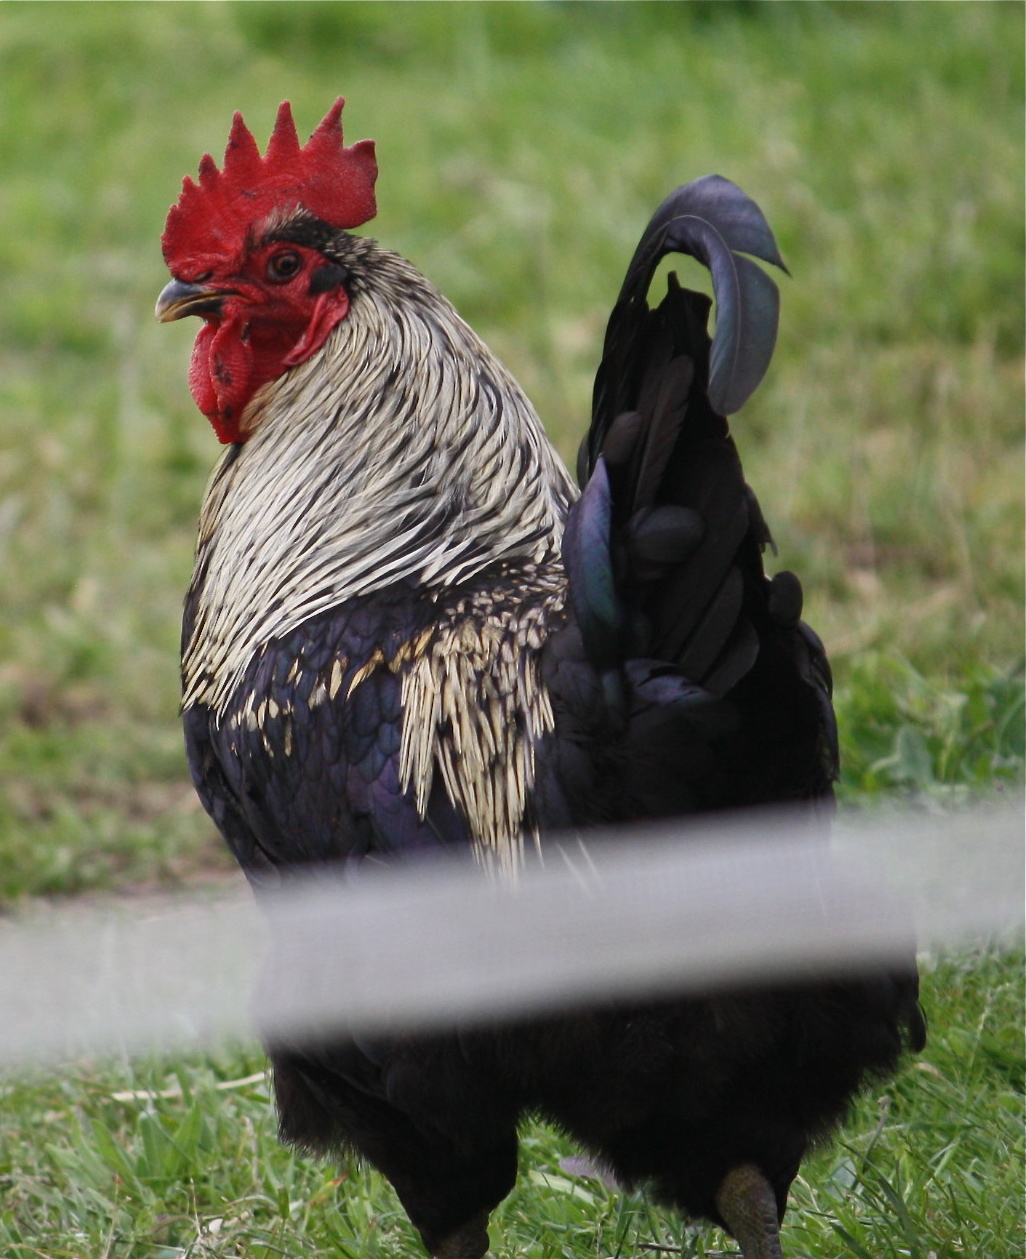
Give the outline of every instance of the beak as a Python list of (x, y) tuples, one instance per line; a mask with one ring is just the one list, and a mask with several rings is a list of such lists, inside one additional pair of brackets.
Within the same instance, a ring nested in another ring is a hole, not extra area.
[(171, 280), (162, 291), (156, 303), (155, 314), (158, 321), (163, 322), (175, 321), (189, 315), (214, 315), (219, 313), (223, 301), (234, 293), (234, 290), (214, 288), (178, 280)]

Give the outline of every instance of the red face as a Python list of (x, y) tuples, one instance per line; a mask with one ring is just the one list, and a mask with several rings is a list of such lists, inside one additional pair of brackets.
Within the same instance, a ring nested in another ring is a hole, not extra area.
[(157, 318), (166, 322), (195, 313), (206, 321), (195, 342), (189, 376), (190, 389), (199, 408), (207, 416), (223, 444), (247, 440), (253, 419), (245, 414), (247, 406), (259, 388), (312, 356), (325, 342), (332, 329), (349, 311), (349, 298), (343, 285), (344, 271), (314, 248), (280, 240), (258, 245), (227, 264), (209, 255), (186, 267), (180, 267), (157, 301)]

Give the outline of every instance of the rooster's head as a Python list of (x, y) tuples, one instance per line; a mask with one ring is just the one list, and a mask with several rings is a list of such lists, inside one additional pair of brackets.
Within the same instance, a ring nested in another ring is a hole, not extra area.
[(200, 162), (198, 183), (186, 176), (180, 198), (170, 211), (162, 241), (164, 257), (173, 278), (158, 298), (156, 314), (164, 322), (195, 313), (206, 321), (196, 339), (190, 371), (190, 388), (201, 411), (209, 418), (222, 442), (244, 441), (247, 434), (245, 411), (258, 388), (314, 355), (350, 308), (346, 269), (330, 249), (339, 233), (362, 224), (375, 215), (374, 183), (377, 171), (372, 140), (344, 147), (340, 119), (343, 102), (339, 97), (305, 146), (300, 146), (288, 101), (280, 106), (274, 130), (264, 157), (239, 113), (235, 115), (221, 171), (208, 153)]

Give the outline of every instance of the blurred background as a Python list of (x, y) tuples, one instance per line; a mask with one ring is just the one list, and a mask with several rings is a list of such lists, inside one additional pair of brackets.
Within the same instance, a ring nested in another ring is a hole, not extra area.
[[(365, 229), (415, 262), (519, 376), (568, 461), (584, 431), (605, 322), (640, 231), (670, 188), (711, 171), (731, 177), (763, 206), (787, 261), (779, 351), (766, 381), (732, 426), (780, 550), (770, 566), (795, 568), (835, 667), (848, 808), (899, 798), (926, 810), (1021, 788), (1023, 776), (1023, 6), (1019, 3), (530, 2), (520, 3), (7, 3), (0, 6), (0, 898), (190, 886), (229, 878), (229, 863), (188, 782), (177, 716), (179, 619), (204, 483), (220, 449), (186, 389), (194, 324), (156, 325), (152, 306), (167, 277), (158, 245), (166, 211), (206, 150), (220, 160), (233, 111), (240, 108), (262, 145), (285, 97), (307, 134), (341, 92), (347, 138), (378, 140), (380, 215)], [(369, 1172), (304, 1164), (276, 1145), (258, 1051), (74, 1072), (31, 1086), (6, 1080), (0, 1148), (0, 1248), (6, 1254), (153, 1256), (273, 1255), (417, 1253), (393, 1198)], [(1021, 967), (1006, 956), (927, 963), (928, 1059), (858, 1111), (847, 1136), (798, 1182), (787, 1253), (894, 1257), (1021, 1254)], [(500, 1254), (562, 1256), (574, 1230), (600, 1253), (635, 1253), (637, 1237), (660, 1237), (664, 1249), (705, 1255), (702, 1238), (559, 1172), (560, 1141), (538, 1127), (525, 1134), (526, 1176), (499, 1223)]]
[(779, 351), (766, 383), (733, 424), (739, 446), (780, 548), (779, 567), (795, 567), (807, 587), (807, 617), (825, 639), (836, 668), (849, 800), (900, 790), (946, 799), (1022, 776), (1022, 7), (1017, 4), (538, 3), (4, 4), (0, 10), (0, 693), (0, 896), (193, 877), (223, 859), (187, 783), (176, 716), (178, 619), (204, 480), (220, 451), (186, 389), (193, 325), (156, 326), (152, 305), (166, 278), (158, 243), (167, 209), (205, 150), (220, 160), (233, 110), (240, 109), (263, 145), (284, 97), (307, 134), (343, 92), (347, 139), (376, 138), (380, 160), (379, 216), (366, 230), (411, 259), (443, 290), (521, 379), (567, 460), (584, 432), (604, 324), (635, 242), (653, 209), (673, 186), (714, 170), (739, 182), (764, 207), (788, 263)]
[(193, 324), (157, 327), (151, 309), (166, 276), (158, 245), (166, 211), (205, 150), (220, 160), (233, 110), (240, 108), (262, 145), (285, 97), (306, 134), (342, 92), (347, 139), (376, 138), (380, 160), (379, 217), (364, 230), (407, 256), (439, 286), (521, 379), (567, 460), (584, 432), (604, 325), (632, 249), (651, 212), (673, 186), (714, 170), (737, 181), (764, 207), (788, 264), (779, 350), (767, 381), (733, 425), (740, 449), (780, 548), (779, 567), (795, 567), (807, 587), (807, 617), (825, 639), (836, 668), (849, 799), (898, 790), (946, 799), (1022, 776), (1022, 458), (1023, 10), (1019, 4), (537, 3), (4, 4), (0, 10), (0, 769), (0, 896), (193, 877), (223, 859), (187, 783), (176, 717), (178, 620), (203, 484), (219, 448), (186, 389)]

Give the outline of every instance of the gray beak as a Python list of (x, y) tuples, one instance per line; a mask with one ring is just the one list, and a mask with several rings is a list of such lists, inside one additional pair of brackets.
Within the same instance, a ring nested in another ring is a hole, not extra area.
[(159, 295), (154, 313), (159, 322), (171, 322), (189, 315), (210, 315), (219, 313), (222, 301), (232, 294), (234, 290), (222, 289), (172, 279)]

